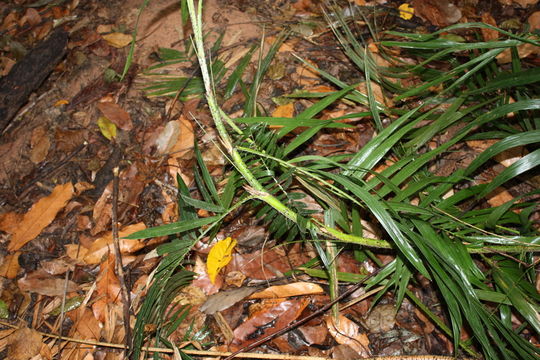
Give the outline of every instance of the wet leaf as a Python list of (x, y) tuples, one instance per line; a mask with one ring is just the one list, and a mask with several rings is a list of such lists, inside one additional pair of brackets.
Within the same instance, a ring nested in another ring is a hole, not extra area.
[(207, 271), (211, 281), (213, 284), (215, 281), (215, 279), (220, 270), (224, 267), (231, 261), (232, 257), (232, 252), (237, 243), (237, 241), (229, 237), (216, 243), (211, 249), (208, 255), (207, 262)]

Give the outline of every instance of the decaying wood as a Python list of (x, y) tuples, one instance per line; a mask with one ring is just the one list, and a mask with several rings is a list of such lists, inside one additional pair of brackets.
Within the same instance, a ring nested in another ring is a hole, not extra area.
[(48, 76), (65, 55), (68, 38), (68, 33), (60, 28), (55, 31), (44, 41), (40, 43), (30, 51), (23, 59), (16, 63), (8, 74), (0, 79), (0, 131), (4, 130), (15, 116), (20, 108), (26, 103), (31, 93), (37, 89)]

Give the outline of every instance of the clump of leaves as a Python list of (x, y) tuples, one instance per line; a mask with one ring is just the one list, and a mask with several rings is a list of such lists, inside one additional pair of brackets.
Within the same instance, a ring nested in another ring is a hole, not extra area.
[[(184, 285), (186, 278), (176, 272), (192, 245), (204, 236), (215, 233), (227, 215), (246, 204), (259, 208), (257, 217), (268, 223), (275, 238), (310, 241), (317, 248), (326, 277), (335, 285), (339, 279), (332, 259), (344, 244), (369, 256), (380, 248), (393, 249), (397, 257), (368, 282), (368, 287), (383, 285), (378, 297), (394, 288), (398, 304), (407, 295), (454, 340), (454, 345), (475, 356), (475, 346), (489, 359), (521, 359), (538, 357), (540, 350), (526, 340), (525, 333), (540, 335), (540, 321), (537, 316), (540, 298), (535, 289), (535, 262), (533, 254), (540, 250), (540, 235), (530, 219), (538, 210), (538, 190), (533, 189), (498, 206), (490, 206), (486, 200), (494, 190), (513, 181), (531, 181), (540, 162), (539, 70), (518, 57), (516, 47), (526, 44), (540, 45), (536, 38), (528, 34), (512, 34), (485, 24), (458, 24), (431, 34), (388, 32), (379, 34), (381, 55), (388, 48), (400, 49), (401, 55), (416, 60), (415, 66), (387, 57), (395, 65), (388, 68), (379, 67), (363, 43), (357, 39), (337, 10), (328, 18), (335, 35), (346, 54), (364, 77), (364, 84), (348, 84), (317, 68), (321, 75), (339, 89), (331, 94), (307, 94), (321, 99), (293, 119), (278, 119), (257, 116), (255, 105), (256, 90), (245, 90), (247, 99), (244, 118), (230, 119), (219, 107), (203, 42), (200, 1), (197, 9), (192, 1), (187, 1), (193, 26), (194, 49), (198, 58), (205, 95), (225, 152), (231, 164), (225, 188), (219, 192), (198, 152), (196, 184), (203, 199), (194, 199), (180, 179), (179, 203), (183, 216), (179, 222), (133, 234), (131, 239), (176, 234), (173, 241), (160, 247), (157, 251), (164, 256), (137, 322), (139, 333), (144, 323), (163, 315), (164, 303), (170, 299), (168, 281)], [(320, 112), (343, 98), (368, 108), (378, 132), (359, 152), (345, 156), (325, 157), (302, 154), (311, 139), (324, 128), (346, 126), (338, 122), (316, 119)], [(433, 165), (467, 140), (497, 140), (469, 164), (447, 176), (434, 174)], [(432, 314), (407, 288), (415, 274), (420, 274), (436, 286), (447, 309), (450, 328)], [(473, 177), (498, 154), (519, 147), (527, 153), (486, 183), (476, 184)], [(456, 42), (440, 34), (478, 28), (496, 29), (504, 36), (498, 41)], [(361, 220), (368, 216), (376, 219), (383, 232), (381, 239), (365, 238)], [(322, 215), (307, 209), (293, 187), (313, 197), (322, 210)], [(278, 40), (264, 61), (250, 89), (256, 89), (278, 46)], [(390, 108), (375, 99), (374, 86), (380, 87), (399, 105)], [(512, 62), (507, 67), (497, 63), (497, 56), (510, 50)], [(470, 328), (471, 340), (460, 343), (462, 327)], [(196, 207), (215, 214), (205, 218), (197, 218)], [(415, 77), (417, 85), (408, 88), (400, 79)], [(267, 124), (283, 125), (279, 132), (266, 131)], [(375, 171), (388, 157), (395, 160), (381, 171)], [(305, 129), (289, 140), (285, 137), (300, 126)], [(514, 330), (512, 315), (522, 319), (522, 325)], [(450, 129), (455, 134), (444, 142), (440, 136)], [(142, 344), (145, 336), (137, 334), (136, 347)], [(383, 127), (382, 116), (392, 119), (389, 125)]]

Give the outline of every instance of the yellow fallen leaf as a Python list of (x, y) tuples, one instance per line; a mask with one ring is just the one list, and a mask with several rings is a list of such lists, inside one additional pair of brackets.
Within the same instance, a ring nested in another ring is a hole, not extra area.
[(232, 252), (237, 243), (235, 239), (229, 237), (225, 239), (218, 242), (213, 246), (208, 255), (207, 262), (207, 271), (210, 279), (213, 284), (216, 277), (220, 270), (226, 266), (230, 262), (232, 258)]
[(57, 107), (64, 105), (65, 105), (69, 104), (69, 100), (65, 99), (61, 99), (56, 102), (55, 102), (54, 106)]
[(411, 5), (407, 3), (404, 3), (400, 5), (398, 9), (400, 10), (400, 16), (402, 19), (409, 20), (413, 17), (414, 13), (414, 9)]
[(98, 118), (98, 126), (103, 136), (109, 140), (110, 140), (116, 137), (116, 125), (113, 123), (107, 118), (102, 116)]
[(293, 103), (289, 103), (287, 104), (278, 106), (274, 111), (272, 114), (273, 117), (281, 117), (292, 118), (294, 114), (294, 105)]
[(132, 40), (132, 36), (130, 35), (117, 32), (108, 34), (102, 36), (105, 41), (110, 45), (117, 48), (122, 48), (130, 44)]
[(22, 220), (14, 230), (8, 246), (8, 251), (14, 251), (18, 250), (30, 241), (37, 237), (45, 227), (47, 227), (55, 218), (59, 211), (63, 209), (72, 197), (74, 193), (74, 188), (70, 182), (65, 184), (56, 186), (50, 195), (38, 200), (24, 216)]

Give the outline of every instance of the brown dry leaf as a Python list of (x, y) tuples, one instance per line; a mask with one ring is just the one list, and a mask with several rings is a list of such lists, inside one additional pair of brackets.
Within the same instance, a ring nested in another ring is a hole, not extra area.
[(191, 270), (197, 274), (196, 279), (191, 284), (198, 287), (208, 296), (217, 293), (221, 288), (223, 284), (223, 277), (220, 275), (217, 276), (214, 283), (212, 283), (208, 274), (206, 264), (198, 255), (195, 260), (195, 267)]
[(388, 332), (394, 327), (395, 323), (396, 315), (396, 311), (394, 305), (388, 304), (379, 305), (372, 309), (365, 321), (367, 327), (371, 333), (375, 333)]
[(304, 90), (311, 92), (325, 93), (329, 92), (328, 93), (336, 91), (336, 89), (332, 87), (325, 85), (317, 85), (319, 86), (309, 87)]
[(247, 297), (257, 290), (257, 288), (249, 287), (241, 287), (243, 288), (233, 289), (218, 292), (208, 297), (204, 304), (201, 306), (200, 310), (205, 313), (210, 315), (215, 313), (219, 311), (222, 311), (234, 305), (240, 301)]
[(328, 330), (324, 324), (317, 324), (319, 325), (312, 326), (306, 325), (300, 326), (298, 330), (302, 333), (303, 337), (307, 343), (307, 344), (311, 345), (316, 344), (322, 345), (325, 341), (328, 334)]
[(8, 359), (13, 360), (27, 360), (34, 356), (39, 354), (42, 344), (42, 335), (33, 329), (25, 328), (17, 330), (10, 335), (8, 339)]
[[(100, 263), (103, 256), (109, 253), (113, 253), (113, 243), (112, 232), (108, 232), (107, 234), (95, 240), (88, 250), (88, 254), (84, 257), (84, 261), (88, 264), (95, 264)], [(145, 239), (139, 239), (131, 240), (129, 239), (119, 239), (120, 247), (121, 254), (127, 254), (132, 253), (141, 249), (145, 246)], [(119, 237), (121, 238), (138, 231), (146, 229), (145, 223), (138, 223), (136, 224), (130, 225), (123, 228), (119, 231)]]
[(117, 32), (112, 33), (108, 34), (102, 36), (105, 41), (110, 45), (117, 48), (122, 48), (130, 44), (132, 40), (132, 36), (130, 35)]
[[(317, 83), (320, 79), (320, 74), (316, 70), (306, 65), (302, 64), (298, 66), (297, 66), (295, 71), (300, 77), (299, 85), (313, 85)], [(312, 63), (311, 65), (317, 69), (317, 65)]]
[(65, 279), (61, 278), (57, 278), (50, 275), (43, 270), (40, 269), (26, 275), (17, 282), (19, 289), (22, 291), (34, 292), (46, 296), (62, 296), (65, 292), (67, 293), (77, 291), (79, 287), (75, 282), (68, 280), (66, 285)]
[(9, 212), (0, 215), (0, 230), (9, 233), (13, 233), (18, 227), (24, 216), (25, 215), (13, 212)]
[(294, 105), (293, 103), (289, 103), (287, 104), (278, 106), (272, 113), (272, 117), (279, 117), (292, 118), (294, 114)]
[(180, 121), (176, 120), (168, 122), (163, 129), (156, 138), (155, 143), (158, 152), (161, 154), (169, 153), (177, 141), (180, 133)]
[(536, 11), (530, 15), (527, 21), (529, 23), (530, 27), (530, 31), (533, 32), (536, 30), (540, 29), (540, 11)]
[(71, 329), (70, 336), (83, 339), (92, 340), (99, 340), (101, 331), (100, 325), (94, 316), (94, 315), (90, 309), (85, 307), (74, 311), (67, 312), (67, 316), (72, 320), (74, 324)]
[[(495, 30), (486, 28), (481, 28), (482, 35), (485, 41), (489, 41), (498, 39), (499, 35), (499, 32)], [(496, 27), (497, 25), (495, 20), (491, 14), (486, 12), (481, 15), (482, 22)]]
[(178, 120), (179, 124), (179, 135), (174, 146), (170, 150), (170, 156), (168, 159), (168, 170), (173, 179), (176, 179), (177, 174), (183, 175), (181, 169), (183, 168), (181, 160), (190, 158), (193, 153), (194, 137), (195, 139), (192, 122), (188, 118), (183, 115), (181, 115)]
[(84, 258), (87, 254), (88, 253), (88, 249), (83, 247), (78, 244), (66, 244), (65, 246), (66, 256), (76, 261), (81, 264), (84, 262)]
[(108, 313), (107, 304), (112, 303), (121, 302), (122, 298), (120, 294), (120, 283), (115, 271), (115, 259), (113, 255), (109, 255), (105, 262), (101, 263), (96, 286), (96, 291), (98, 295), (98, 300), (93, 303), (92, 307), (94, 315), (100, 322), (105, 323), (106, 319), (108, 319)]
[(4, 260), (0, 267), (0, 276), (9, 279), (14, 279), (17, 275), (19, 271), (20, 267), (18, 260), (21, 253), (20, 251), (15, 252), (15, 253), (5, 256)]
[(105, 117), (113, 123), (120, 129), (128, 131), (132, 129), (133, 127), (132, 121), (129, 114), (117, 104), (110, 102), (102, 102), (97, 104), (98, 109), (102, 112)]
[[(504, 151), (494, 156), (494, 159), (504, 166), (507, 167), (511, 165), (520, 159), (528, 153), (527, 150), (522, 147), (515, 147)], [(468, 146), (479, 152), (482, 152), (499, 141), (501, 140), (492, 139), (494, 140), (471, 140), (466, 142)]]
[[(390, 107), (392, 107), (393, 103), (391, 99), (384, 96), (382, 89), (379, 84), (375, 83), (377, 82), (370, 81), (370, 84), (371, 90), (376, 101), (381, 104), (385, 104)], [(368, 91), (367, 86), (365, 82), (361, 82), (356, 88), (358, 91), (367, 96), (368, 96)]]
[(250, 299), (278, 298), (283, 298), (295, 296), (320, 294), (324, 293), (323, 289), (319, 285), (311, 283), (305, 282), (297, 282), (284, 285), (272, 286), (268, 288), (254, 294), (250, 296)]
[(30, 159), (35, 165), (43, 161), (46, 157), (48, 153), (51, 143), (46, 131), (45, 127), (38, 127), (33, 130), (30, 143), (31, 148)]
[(371, 356), (369, 348), (369, 340), (365, 333), (359, 333), (359, 326), (355, 323), (339, 313), (338, 318), (338, 324), (336, 324), (332, 316), (326, 316), (327, 327), (330, 333), (339, 344), (351, 346), (350, 347), (354, 350), (363, 358)]
[[(527, 57), (531, 55), (536, 55), (536, 56), (540, 55), (540, 47), (529, 43), (528, 43), (517, 46), (519, 58), (523, 58)], [(503, 52), (496, 56), (497, 62), (500, 64), (506, 64), (512, 62), (512, 55), (510, 49), (503, 50)]]
[(46, 261), (41, 263), (41, 268), (46, 272), (51, 275), (60, 275), (64, 274), (69, 270), (74, 270), (75, 262), (68, 257), (61, 257), (63, 258), (52, 259), (54, 260)]
[(444, 27), (456, 23), (462, 16), (460, 9), (456, 6), (447, 0), (412, 0), (412, 4), (416, 15), (425, 19), (432, 23), (432, 24), (440, 27)]
[(8, 246), (8, 251), (14, 251), (18, 250), (41, 233), (41, 231), (53, 221), (59, 211), (63, 209), (73, 195), (74, 189), (70, 182), (65, 184), (56, 186), (51, 194), (37, 201), (32, 207), (24, 216), (18, 227), (13, 233)]
[(20, 23), (21, 27), (24, 22), (28, 21), (28, 25), (35, 26), (41, 23), (41, 17), (39, 13), (36, 9), (32, 8), (28, 8), (25, 13)]

